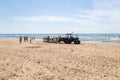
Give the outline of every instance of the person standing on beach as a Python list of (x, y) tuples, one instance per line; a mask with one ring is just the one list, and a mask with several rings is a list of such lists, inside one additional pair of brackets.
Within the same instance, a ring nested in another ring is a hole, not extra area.
[(19, 41), (21, 45), (22, 42), (22, 36), (20, 36)]
[(30, 44), (32, 42), (32, 38), (30, 38)]

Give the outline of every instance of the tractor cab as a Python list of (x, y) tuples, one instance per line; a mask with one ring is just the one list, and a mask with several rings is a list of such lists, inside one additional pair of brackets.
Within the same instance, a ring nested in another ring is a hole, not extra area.
[(79, 39), (77, 34), (73, 34), (69, 33), (71, 34), (66, 34), (66, 38), (72, 39), (76, 38)]

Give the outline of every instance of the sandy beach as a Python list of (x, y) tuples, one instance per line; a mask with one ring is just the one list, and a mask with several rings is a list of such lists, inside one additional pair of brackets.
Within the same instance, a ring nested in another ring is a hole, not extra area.
[(120, 44), (103, 44), (87, 43), (83, 43), (79, 45), (71, 44), (66, 44), (46, 43), (38, 41), (33, 41), (35, 42), (29, 43), (25, 42), (21, 44), (17, 41), (19, 40), (4, 39), (0, 39), (0, 80), (120, 80)]

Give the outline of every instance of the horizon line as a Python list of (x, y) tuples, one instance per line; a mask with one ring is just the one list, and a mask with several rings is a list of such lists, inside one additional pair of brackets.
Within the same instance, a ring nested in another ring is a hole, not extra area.
[[(70, 33), (70, 32), (63, 33), (62, 31), (61, 33), (0, 33), (0, 36), (1, 34), (66, 34), (66, 33)], [(83, 32), (79, 33), (77, 32), (75, 33), (75, 32), (73, 34), (120, 34), (120, 33), (117, 32), (104, 32), (104, 33), (102, 32), (101, 33), (95, 33), (95, 32), (94, 33), (82, 33)], [(72, 33), (72, 32), (71, 33)]]

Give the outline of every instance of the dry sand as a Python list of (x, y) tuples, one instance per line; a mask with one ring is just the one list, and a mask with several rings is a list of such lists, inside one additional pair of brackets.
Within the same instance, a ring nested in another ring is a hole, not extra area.
[(19, 44), (18, 40), (12, 40), (4, 39), (0, 39), (0, 80), (120, 80), (120, 44), (98, 44), (82, 43), (81, 45), (67, 44), (44, 43), (42, 42), (37, 41), (32, 43), (27, 43), (27, 42), (20, 44)]

